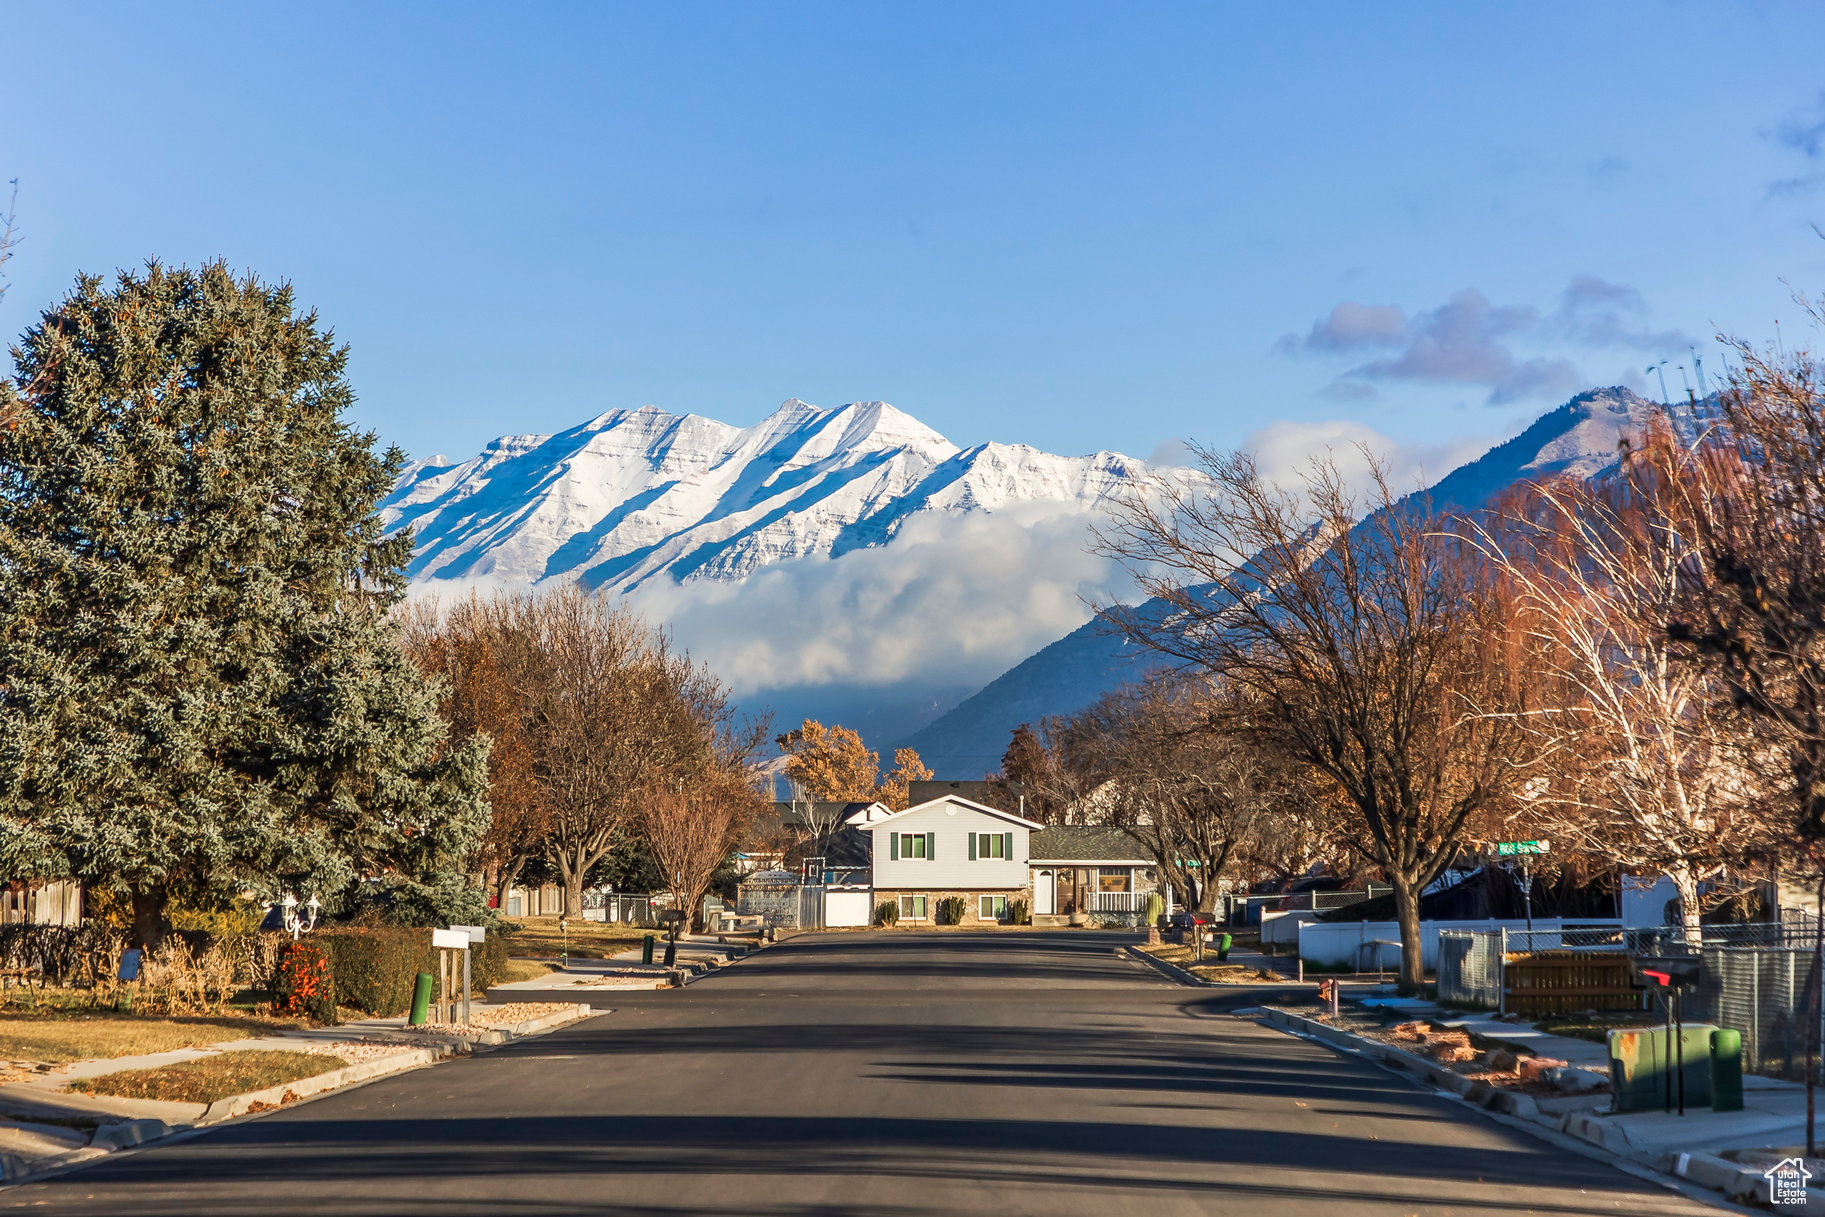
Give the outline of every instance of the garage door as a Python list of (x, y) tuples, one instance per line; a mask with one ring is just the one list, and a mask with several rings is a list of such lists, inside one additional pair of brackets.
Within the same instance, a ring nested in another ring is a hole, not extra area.
[(872, 890), (858, 890), (827, 890), (825, 896), (825, 923), (828, 928), (866, 926), (870, 923), (872, 908)]

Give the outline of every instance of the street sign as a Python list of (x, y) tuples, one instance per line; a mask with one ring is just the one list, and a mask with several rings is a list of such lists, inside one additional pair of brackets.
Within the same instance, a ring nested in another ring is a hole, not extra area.
[(1550, 849), (1550, 842), (1545, 840), (1502, 842), (1496, 844), (1496, 856), (1540, 855), (1548, 853)]

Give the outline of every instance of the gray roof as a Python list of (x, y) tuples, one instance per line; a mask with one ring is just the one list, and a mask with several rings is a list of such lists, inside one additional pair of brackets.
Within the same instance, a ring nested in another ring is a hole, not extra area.
[(945, 780), (930, 779), (910, 781), (908, 792), (908, 806), (915, 806), (948, 795), (955, 795), (976, 802), (990, 805), (998, 784), (983, 780)]
[(1125, 829), (1117, 826), (1047, 826), (1033, 833), (1029, 843), (1029, 858), (1035, 862), (1109, 861), (1148, 864), (1154, 861), (1138, 840)]

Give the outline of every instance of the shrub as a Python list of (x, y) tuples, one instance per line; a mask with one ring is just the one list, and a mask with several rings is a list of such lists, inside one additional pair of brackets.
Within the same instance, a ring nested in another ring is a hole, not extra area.
[(899, 918), (899, 904), (897, 900), (884, 900), (879, 903), (875, 910), (874, 921), (877, 926), (890, 927), (896, 925)]
[[(345, 1005), (382, 1017), (405, 1012), (409, 1008), (417, 975), (421, 972), (438, 973), (438, 960), (429, 929), (381, 926), (336, 926), (311, 935), (329, 957), (337, 982), (339, 1000)], [(471, 950), (471, 983), (482, 990), (500, 981), (508, 967), (508, 944), (503, 936), (491, 932), (481, 945)]]
[(299, 942), (288, 945), (279, 956), (273, 988), (275, 1013), (292, 1016), (306, 1016), (319, 1023), (332, 1024), (336, 1022), (336, 991), (332, 966), (324, 950), (314, 943)]
[(1020, 925), (1027, 924), (1030, 917), (1030, 908), (1028, 900), (1024, 897), (1017, 896), (1009, 899), (1006, 906), (1006, 918), (1009, 924)]
[(187, 1015), (218, 1011), (234, 995), (240, 959), (230, 939), (218, 939), (195, 946), (185, 937), (173, 934), (167, 936), (143, 966), (142, 976), (148, 988), (154, 991), (153, 1003), (170, 1015)]
[(954, 925), (961, 924), (967, 915), (969, 904), (968, 899), (960, 895), (950, 895), (938, 899), (936, 907), (937, 917), (939, 924)]

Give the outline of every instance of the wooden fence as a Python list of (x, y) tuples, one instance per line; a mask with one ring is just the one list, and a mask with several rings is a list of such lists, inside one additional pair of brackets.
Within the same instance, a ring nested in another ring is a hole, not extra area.
[(1571, 952), (1536, 952), (1507, 955), (1504, 968), (1505, 1009), (1513, 1014), (1540, 1015), (1585, 1011), (1628, 1011), (1644, 1009), (1644, 991), (1631, 985), (1629, 956), (1622, 953)]

